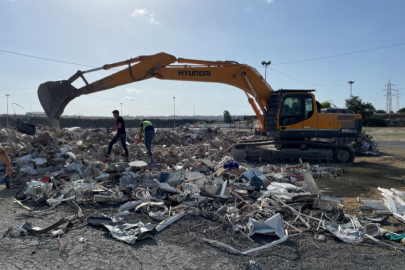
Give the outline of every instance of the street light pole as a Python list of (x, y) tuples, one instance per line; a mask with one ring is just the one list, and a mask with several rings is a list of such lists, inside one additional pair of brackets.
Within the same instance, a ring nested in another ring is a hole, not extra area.
[(175, 112), (175, 97), (173, 97), (174, 103), (174, 129), (175, 127), (175, 115), (176, 117)]
[(122, 111), (122, 107), (123, 103), (120, 103), (121, 107), (121, 116), (123, 116)]
[(262, 65), (266, 66), (265, 67), (265, 79), (267, 83), (266, 75), (267, 77), (267, 66), (271, 64), (271, 61), (265, 62), (267, 61), (262, 61)]
[(8, 126), (8, 97), (11, 95), (7, 94), (6, 93), (7, 101), (7, 128)]
[(352, 83), (353, 85), (354, 81), (348, 81), (348, 82), (350, 85), (350, 98), (352, 98)]

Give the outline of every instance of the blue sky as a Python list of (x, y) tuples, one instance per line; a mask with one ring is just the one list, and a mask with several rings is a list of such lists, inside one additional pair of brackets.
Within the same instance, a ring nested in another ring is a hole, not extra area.
[[(138, 56), (166, 52), (177, 57), (210, 60), (233, 60), (253, 66), (264, 75), (263, 60), (274, 62), (267, 71), (267, 80), (274, 89), (316, 89), (317, 101), (332, 100), (337, 106), (343, 106), (345, 99), (349, 97), (349, 80), (354, 80), (353, 93), (379, 109), (385, 109), (384, 87), (389, 80), (405, 93), (405, 45), (326, 59), (280, 65), (276, 63), (300, 60), (363, 50), (405, 42), (405, 0), (376, 0), (230, 0), (86, 0), (0, 0), (0, 50), (10, 51), (47, 58), (93, 66), (100, 66)], [(254, 114), (244, 93), (239, 89), (219, 84), (167, 81), (151, 79), (75, 99), (65, 110), (65, 114), (101, 115), (110, 116), (113, 108), (119, 109), (119, 103), (123, 102), (123, 115), (173, 115), (173, 96), (176, 96), (176, 115), (193, 115), (194, 104), (197, 115), (218, 115), (227, 110), (236, 115)], [(43, 82), (68, 78), (79, 69), (84, 70), (88, 68), (25, 57), (0, 52), (0, 104), (0, 113), (6, 113), (6, 94), (10, 94), (10, 105), (13, 101), (24, 107), (25, 111), (19, 108), (16, 112), (41, 111), (36, 88)], [(91, 81), (109, 75), (110, 71), (101, 71), (86, 77)], [(3, 90), (30, 87), (34, 89)], [(405, 102), (402, 97), (401, 107), (405, 107)]]

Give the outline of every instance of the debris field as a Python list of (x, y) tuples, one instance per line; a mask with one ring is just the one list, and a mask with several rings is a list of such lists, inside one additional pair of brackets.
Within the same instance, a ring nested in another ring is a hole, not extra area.
[[(157, 130), (153, 143), (153, 159), (148, 158), (144, 145), (135, 145), (137, 130), (127, 130), (127, 142), (130, 154), (129, 160), (124, 160), (122, 148), (118, 145), (114, 146), (112, 155), (106, 160), (105, 154), (109, 140), (114, 136), (101, 129), (89, 130), (72, 128), (53, 131), (41, 125), (36, 136), (21, 134), (9, 129), (1, 129), (0, 141), (12, 160), (15, 172), (12, 177), (1, 176), (8, 188), (19, 190), (13, 199), (18, 219), (12, 227), (4, 228), (3, 237), (40, 237), (50, 239), (69, 236), (69, 231), (86, 226), (104, 230), (116, 240), (132, 245), (147, 238), (153, 238), (164, 230), (170, 230), (174, 223), (180, 224), (186, 216), (200, 216), (227, 228), (244, 240), (245, 244), (238, 244), (232, 237), (214, 237), (221, 232), (206, 235), (211, 237), (193, 240), (206, 243), (206, 247), (242, 255), (251, 255), (280, 244), (297, 235), (312, 234), (315, 241), (325, 241), (326, 237), (333, 237), (347, 244), (377, 243), (404, 252), (405, 234), (387, 229), (384, 225), (388, 218), (405, 223), (405, 193), (394, 189), (380, 189), (381, 200), (359, 200), (362, 205), (357, 213), (346, 213), (343, 200), (326, 195), (317, 186), (314, 179), (338, 178), (346, 172), (337, 166), (301, 162), (294, 164), (279, 164), (249, 163), (234, 160), (230, 153), (225, 150), (241, 139), (251, 139), (254, 135), (244, 132), (232, 131), (225, 133), (218, 129), (206, 129), (194, 130), (183, 128), (169, 131)], [(376, 154), (378, 150), (371, 137), (365, 134), (362, 141), (351, 142), (357, 150), (366, 154)], [(33, 222), (24, 221), (25, 217), (49, 220), (49, 227), (40, 228)], [(55, 221), (52, 217), (56, 212), (65, 217)], [(61, 213), (63, 206), (68, 206), (72, 211)], [(58, 249), (57, 245), (46, 245), (46, 249)], [(204, 233), (216, 229), (204, 228)], [(254, 268), (254, 260), (250, 264)]]

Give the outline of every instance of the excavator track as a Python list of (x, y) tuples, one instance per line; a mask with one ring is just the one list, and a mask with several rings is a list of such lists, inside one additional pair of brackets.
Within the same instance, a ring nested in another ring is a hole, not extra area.
[(229, 149), (236, 159), (242, 159), (253, 162), (257, 161), (274, 162), (282, 162), (295, 161), (300, 159), (304, 161), (313, 162), (330, 162), (344, 164), (351, 164), (354, 160), (355, 155), (353, 150), (350, 146), (326, 143), (322, 142), (314, 142), (306, 140), (291, 140), (293, 141), (274, 139), (267, 139), (263, 140), (244, 140), (236, 143)]

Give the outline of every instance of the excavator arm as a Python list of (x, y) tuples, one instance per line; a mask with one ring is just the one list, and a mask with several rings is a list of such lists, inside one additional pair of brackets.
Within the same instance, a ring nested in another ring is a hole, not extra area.
[[(80, 96), (94, 93), (130, 83), (153, 78), (165, 80), (193, 81), (221, 83), (231, 85), (244, 91), (263, 128), (264, 124), (263, 114), (265, 114), (267, 101), (273, 89), (254, 68), (247, 65), (231, 61), (208, 61), (178, 58), (165, 53), (148, 56), (140, 56), (136, 58), (103, 66), (103, 67), (85, 71), (79, 71), (67, 80), (62, 81), (48, 82), (41, 84), (38, 89), (38, 97), (51, 125), (54, 129), (59, 128), (59, 120), (69, 102), (75, 98)], [(119, 67), (128, 64), (127, 68), (92, 83), (88, 83), (84, 75), (87, 73)], [(71, 84), (80, 77), (86, 85), (78, 89)], [(176, 61), (178, 65), (173, 65)]]

